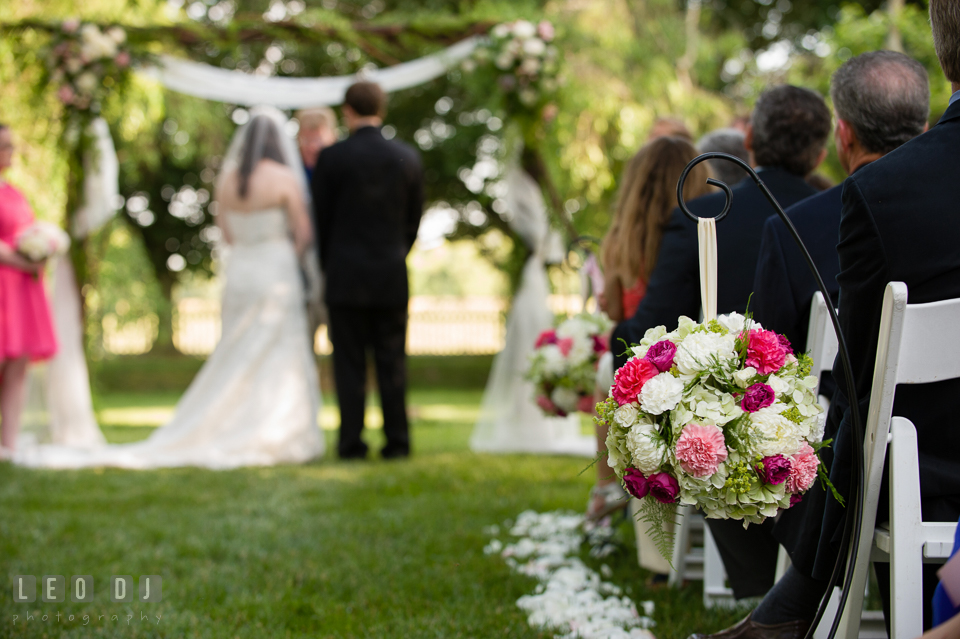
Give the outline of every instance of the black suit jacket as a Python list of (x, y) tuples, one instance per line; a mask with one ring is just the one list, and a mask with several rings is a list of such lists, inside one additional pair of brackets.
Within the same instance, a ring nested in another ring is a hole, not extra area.
[[(949, 107), (936, 127), (852, 175), (843, 185), (839, 251), (840, 323), (850, 352), (860, 413), (866, 422), (885, 286), (890, 281), (905, 281), (911, 305), (960, 297), (960, 216), (956, 205), (960, 199), (960, 171), (956, 160), (960, 149), (960, 102)], [(956, 423), (956, 398), (960, 396), (960, 379), (929, 384), (898, 386), (892, 414), (908, 418), (916, 425), (918, 436), (922, 512), (926, 520), (956, 521), (960, 512), (960, 430)], [(852, 455), (860, 453), (860, 446), (851, 440), (849, 409), (843, 410), (851, 393), (845, 384), (838, 358), (833, 371), (838, 387), (827, 430), (837, 430), (830, 479), (847, 496)], [(815, 576), (827, 575), (837, 554), (845, 510), (829, 498), (823, 511), (823, 523), (815, 565)], [(879, 504), (878, 522), (888, 518), (888, 504), (885, 478)], [(812, 543), (800, 550), (812, 553)]]
[(408, 145), (383, 138), (379, 128), (370, 126), (358, 129), (349, 138), (323, 150), (314, 169), (311, 184), (321, 266), (325, 275), (325, 300), (328, 305), (364, 308), (405, 307), (408, 300), (406, 258), (416, 238), (423, 207), (422, 169), (419, 154)]
[[(646, 293), (633, 317), (619, 324), (613, 334), (612, 348), (616, 356), (615, 367), (621, 366), (627, 359), (621, 339), (629, 344), (638, 343), (647, 329), (662, 325), (673, 331), (681, 314), (697, 320), (701, 311), (697, 225), (676, 208), (664, 232), (658, 258), (648, 284)], [(734, 186), (732, 207), (728, 216), (717, 225), (718, 273), (717, 309), (719, 314), (745, 311), (753, 287), (763, 223), (775, 211), (751, 178), (747, 178)], [(783, 206), (789, 206), (817, 192), (801, 178), (781, 169), (769, 168), (760, 171), (760, 177)], [(726, 197), (721, 191), (694, 200), (687, 205), (693, 213), (702, 217), (716, 216), (722, 209)]]

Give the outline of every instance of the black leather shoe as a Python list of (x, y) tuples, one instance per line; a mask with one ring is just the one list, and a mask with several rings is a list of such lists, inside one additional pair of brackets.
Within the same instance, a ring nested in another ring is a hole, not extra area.
[(714, 634), (691, 634), (688, 639), (803, 639), (809, 627), (809, 622), (799, 620), (778, 624), (768, 625), (752, 622), (752, 614), (731, 627)]

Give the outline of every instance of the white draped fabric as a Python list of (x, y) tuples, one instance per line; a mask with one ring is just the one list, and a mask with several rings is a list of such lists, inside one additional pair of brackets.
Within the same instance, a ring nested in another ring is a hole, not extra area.
[[(84, 353), (82, 313), (76, 278), (68, 256), (61, 256), (54, 261), (53, 286), (50, 292), (52, 316), (58, 343), (58, 353), (48, 362), (32, 367), (29, 375), (27, 404), (20, 447), (29, 446), (33, 443), (53, 443), (86, 448), (104, 444), (105, 440), (97, 424), (93, 410), (88, 371)], [(83, 158), (84, 171), (83, 204), (74, 217), (71, 235), (80, 240), (103, 226), (116, 212), (119, 190), (118, 186), (119, 164), (107, 122), (100, 117), (91, 123), (88, 133), (94, 138), (92, 148)]]
[(506, 173), (507, 194), (505, 198), (512, 228), (521, 236), (532, 252), (524, 267), (520, 284), (507, 320), (505, 347), (495, 358), (483, 399), (479, 418), (471, 438), (471, 448), (477, 452), (517, 453), (570, 454), (592, 457), (596, 455), (596, 443), (593, 437), (581, 435), (579, 413), (564, 418), (544, 416), (535, 403), (533, 383), (523, 378), (538, 334), (551, 327), (554, 319), (547, 303), (549, 283), (544, 263), (562, 259), (563, 249), (558, 234), (550, 229), (546, 209), (539, 186), (527, 173), (515, 166)]
[(360, 78), (378, 83), (385, 91), (392, 92), (420, 85), (441, 76), (472, 53), (480, 41), (480, 37), (470, 37), (437, 53), (391, 67), (366, 71), (361, 74), (318, 78), (300, 78), (259, 76), (163, 55), (159, 64), (145, 69), (144, 74), (157, 80), (167, 88), (188, 95), (221, 102), (246, 106), (265, 105), (288, 109), (336, 105), (342, 103), (346, 89)]

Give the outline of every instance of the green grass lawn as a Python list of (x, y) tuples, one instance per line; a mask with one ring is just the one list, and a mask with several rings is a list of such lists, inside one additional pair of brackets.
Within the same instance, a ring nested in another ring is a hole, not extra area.
[[(484, 527), (511, 519), (524, 510), (582, 509), (592, 478), (586, 460), (560, 457), (476, 455), (469, 451), (467, 442), (478, 411), (480, 391), (437, 390), (411, 392), (415, 456), (405, 461), (338, 462), (332, 455), (307, 465), (216, 472), (192, 469), (129, 472), (119, 470), (35, 471), (0, 463), (0, 567), (8, 579), (0, 592), (0, 637), (549, 637), (529, 627), (515, 600), (534, 591), (536, 581), (511, 572), (499, 557), (483, 555)], [(591, 565), (609, 564), (615, 581), (636, 601), (655, 599), (658, 638), (682, 637), (695, 630), (720, 628), (737, 618), (737, 613), (703, 610), (698, 583), (678, 591), (646, 590), (627, 525), (622, 528), (623, 552)], [(171, 415), (178, 393), (117, 393), (97, 398), (98, 416), (111, 442), (140, 440)], [(93, 604), (12, 604), (11, 579), (16, 575), (93, 575), (97, 590)], [(110, 575), (162, 575), (164, 601), (154, 604), (111, 604), (104, 589)], [(331, 398), (326, 398), (321, 420), (331, 450), (338, 418)], [(366, 433), (374, 451), (383, 444), (380, 430)]]

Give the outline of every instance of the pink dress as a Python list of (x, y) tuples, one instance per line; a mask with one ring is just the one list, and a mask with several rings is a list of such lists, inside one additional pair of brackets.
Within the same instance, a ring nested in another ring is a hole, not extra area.
[[(56, 352), (57, 344), (49, 307), (42, 281), (42, 275), (38, 277), (15, 268), (0, 264), (0, 360), (28, 357), (32, 360), (50, 359)], [(6, 183), (0, 183), (0, 241), (13, 248), (18, 234), (34, 222), (34, 215), (24, 196), (17, 189)]]

